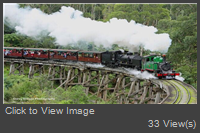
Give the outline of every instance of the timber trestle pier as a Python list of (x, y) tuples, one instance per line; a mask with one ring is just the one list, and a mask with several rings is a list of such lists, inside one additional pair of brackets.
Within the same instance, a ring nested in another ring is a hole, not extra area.
[[(86, 95), (90, 94), (95, 95), (101, 98), (106, 101), (116, 99), (118, 104), (174, 104), (178, 103), (191, 104), (197, 104), (197, 90), (190, 85), (176, 80), (172, 80), (164, 81), (166, 80), (146, 79), (142, 79), (138, 78), (125, 69), (121, 68), (120, 69), (110, 68), (101, 65), (91, 64), (86, 64), (79, 62), (63, 62), (43, 60), (16, 59), (11, 58), (4, 58), (4, 63), (10, 63), (10, 69), (9, 74), (28, 75), (29, 78), (42, 74), (47, 74), (50, 81), (52, 81), (52, 87), (56, 89), (60, 87), (67, 89), (73, 86), (77, 85), (81, 85), (85, 87), (85, 91)], [(184, 91), (189, 93), (187, 94), (181, 94), (177, 88), (181, 88), (186, 90)], [(24, 73), (25, 65), (29, 67), (28, 73)], [(59, 83), (59, 86), (55, 87), (54, 82)], [(184, 99), (182, 98), (187, 96), (188, 99)], [(181, 103), (180, 99), (183, 99)]]

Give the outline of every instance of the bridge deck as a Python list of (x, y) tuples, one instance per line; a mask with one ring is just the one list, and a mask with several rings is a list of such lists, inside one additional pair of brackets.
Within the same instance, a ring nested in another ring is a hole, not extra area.
[[(135, 75), (131, 73), (129, 69), (123, 68), (109, 68), (100, 64), (86, 64), (82, 62), (65, 62), (42, 60), (18, 59), (8, 58), (4, 58), (4, 62), (9, 62), (12, 64), (16, 63), (21, 64), (17, 67), (20, 68), (25, 63), (30, 64), (29, 77), (34, 76), (32, 65), (41, 65), (49, 66), (49, 74), (53, 73), (49, 76), (52, 77), (51, 81), (60, 80), (60, 86), (66, 85), (65, 87), (73, 85), (84, 85), (89, 91), (89, 87), (96, 86), (98, 87), (98, 92), (95, 93), (106, 101), (106, 97), (109, 90), (114, 90), (114, 93), (116, 93), (116, 97), (118, 97), (119, 103), (129, 103), (133, 100), (133, 103), (149, 103), (172, 104), (197, 104), (197, 90), (192, 86), (180, 81), (174, 80), (168, 80), (148, 79), (144, 79)], [(116, 80), (116, 84), (113, 88), (108, 88), (108, 83), (112, 82)], [(55, 67), (59, 67), (58, 74), (59, 72), (60, 77), (54, 77), (56, 72)], [(109, 79), (109, 74), (115, 74), (117, 75), (114, 79)], [(98, 79), (98, 83), (94, 84), (90, 84), (90, 82), (95, 79)], [(92, 77), (91, 74), (92, 71), (96, 71), (96, 77)], [(123, 90), (128, 87), (131, 87), (128, 93)], [(73, 80), (78, 77), (78, 83), (74, 83)], [(69, 68), (68, 72), (65, 72), (64, 66)], [(127, 76), (130, 80), (130, 83), (126, 83)], [(76, 75), (74, 69), (78, 69), (78, 73)], [(40, 71), (45, 67), (39, 67)], [(12, 67), (9, 69), (14, 71)], [(102, 72), (100, 77), (99, 72)]]

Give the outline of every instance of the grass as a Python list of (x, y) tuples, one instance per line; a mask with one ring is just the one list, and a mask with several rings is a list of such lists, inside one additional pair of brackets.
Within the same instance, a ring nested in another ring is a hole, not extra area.
[(197, 95), (192, 89), (192, 88), (187, 87), (190, 94), (191, 98), (188, 104), (193, 104), (197, 102), (197, 98), (193, 97), (191, 97), (196, 95), (197, 97)]

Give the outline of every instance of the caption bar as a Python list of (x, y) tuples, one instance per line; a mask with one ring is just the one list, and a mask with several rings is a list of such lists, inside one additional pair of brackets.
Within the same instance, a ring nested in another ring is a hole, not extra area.
[(71, 109), (68, 107), (65, 108), (67, 109), (55, 109), (48, 107), (42, 107), (39, 109), (35, 109), (31, 107), (30, 107), (27, 109), (26, 109), (23, 107), (19, 108), (13, 107), (6, 107), (5, 109), (5, 113), (8, 114), (38, 114), (40, 112), (43, 114), (82, 114), (84, 116), (92, 115), (95, 114), (95, 110), (93, 109)]

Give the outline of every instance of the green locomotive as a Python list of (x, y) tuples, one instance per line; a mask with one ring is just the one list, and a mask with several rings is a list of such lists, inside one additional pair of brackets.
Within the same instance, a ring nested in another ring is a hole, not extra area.
[(175, 77), (176, 76), (180, 75), (180, 74), (175, 72), (172, 67), (170, 63), (172, 62), (168, 62), (166, 61), (166, 57), (164, 54), (162, 57), (155, 54), (150, 54), (152, 55), (145, 56), (143, 57), (142, 62), (142, 67), (141, 71), (147, 71), (152, 73), (157, 77), (160, 79), (164, 78), (169, 79), (171, 79)]

